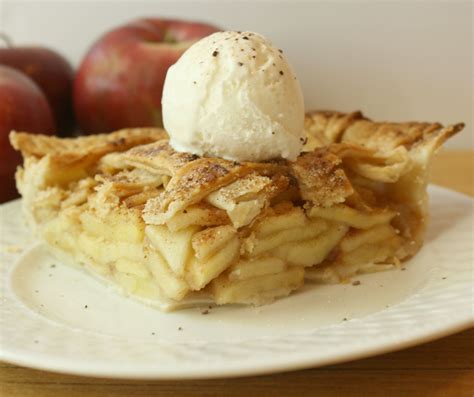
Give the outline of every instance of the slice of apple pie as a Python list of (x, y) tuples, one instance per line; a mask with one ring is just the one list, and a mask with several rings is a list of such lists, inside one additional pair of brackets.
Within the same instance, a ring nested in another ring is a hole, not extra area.
[(302, 286), (305, 280), (326, 283), (344, 282), (357, 273), (372, 272), (392, 268), (416, 253), (422, 244), (427, 218), (427, 184), (431, 158), (436, 149), (448, 138), (463, 128), (461, 124), (446, 127), (427, 123), (376, 123), (357, 113), (316, 112), (306, 115), (307, 140), (303, 151), (295, 162), (280, 160), (257, 163), (240, 163), (217, 158), (202, 157), (173, 150), (164, 131), (157, 129), (129, 129), (108, 134), (66, 139), (13, 132), (10, 137), (13, 145), (24, 156), (24, 166), (17, 171), (17, 185), (23, 197), (23, 210), (28, 222), (53, 253), (66, 261), (77, 264), (120, 287), (125, 293), (167, 310), (203, 301), (260, 305), (289, 294)]

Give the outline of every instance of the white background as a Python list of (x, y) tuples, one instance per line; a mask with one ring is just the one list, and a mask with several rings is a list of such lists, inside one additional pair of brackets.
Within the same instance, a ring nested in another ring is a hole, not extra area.
[(447, 145), (459, 148), (474, 147), (472, 130), (473, 98), (473, 3), (469, 1), (397, 1), (393, 2), (379, 1), (227, 1), (223, 0), (169, 1), (42, 1), (0, 0), (0, 30), (10, 35), (17, 44), (35, 43), (52, 47), (62, 53), (77, 66), (87, 49), (98, 36), (111, 28), (137, 17), (150, 16), (176, 17), (210, 22), (226, 29), (253, 30), (268, 36), (278, 47), (284, 50), (302, 82), (307, 109), (335, 109), (343, 111), (361, 110), (369, 117), (381, 120), (422, 120), (448, 123), (465, 121), (468, 127)]

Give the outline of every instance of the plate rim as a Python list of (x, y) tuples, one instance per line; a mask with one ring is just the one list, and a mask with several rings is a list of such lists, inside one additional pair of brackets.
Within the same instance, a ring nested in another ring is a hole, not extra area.
[(96, 364), (80, 367), (75, 364), (71, 365), (70, 361), (40, 354), (35, 355), (39, 358), (43, 356), (43, 361), (31, 362), (31, 356), (19, 354), (5, 354), (0, 351), (0, 361), (28, 368), (62, 374), (107, 379), (142, 380), (189, 380), (234, 378), (267, 375), (309, 369), (314, 369), (326, 366), (344, 363), (394, 352), (431, 342), (466, 330), (474, 327), (474, 319), (461, 318), (458, 323), (450, 322), (445, 328), (441, 328), (434, 332), (430, 329), (426, 330), (415, 337), (409, 336), (395, 343), (382, 339), (371, 347), (363, 346), (337, 354), (333, 353), (324, 358), (311, 357), (303, 358), (299, 356), (292, 357), (286, 361), (279, 361), (263, 366), (259, 363), (253, 365), (226, 367), (218, 372), (211, 372), (205, 369), (199, 370), (193, 369), (177, 374), (175, 370), (159, 373), (151, 371), (147, 373), (141, 368), (134, 372), (127, 368), (122, 372), (115, 367), (112, 371), (105, 370), (102, 364)]

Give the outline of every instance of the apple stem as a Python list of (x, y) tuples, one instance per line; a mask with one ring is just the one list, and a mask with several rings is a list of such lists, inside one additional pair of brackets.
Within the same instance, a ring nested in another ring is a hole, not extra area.
[(8, 48), (9, 48), (13, 47), (13, 43), (11, 39), (6, 33), (2, 32), (0, 32), (0, 41), (3, 41), (4, 45)]

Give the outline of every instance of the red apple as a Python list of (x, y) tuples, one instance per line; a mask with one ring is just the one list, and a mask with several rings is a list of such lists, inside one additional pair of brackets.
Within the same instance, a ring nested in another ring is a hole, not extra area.
[(192, 43), (220, 29), (201, 23), (194, 23), (176, 20), (151, 19), (138, 20), (113, 30), (101, 37), (93, 46), (82, 61), (74, 82), (74, 104), (76, 116), (85, 133), (105, 132), (127, 127), (162, 126), (161, 107), (162, 90), (167, 70)]
[(74, 121), (72, 109), (72, 93), (73, 69), (66, 59), (56, 52), (46, 48), (40, 47), (18, 47), (12, 46), (5, 48), (0, 48), (0, 65), (4, 65), (9, 66), (22, 72), (29, 76), (43, 91), (50, 104), (60, 135), (68, 135), (74, 128)]
[(8, 135), (11, 130), (25, 131), (29, 132), (49, 134), (54, 133), (55, 129), (54, 121), (51, 109), (45, 96), (38, 86), (29, 78), (25, 75), (11, 68), (4, 66), (0, 66), (0, 182), (1, 186), (0, 195), (0, 203), (9, 200), (17, 196), (14, 180), (14, 173), (17, 166), (21, 161), (21, 157), (11, 146), (8, 139)]

